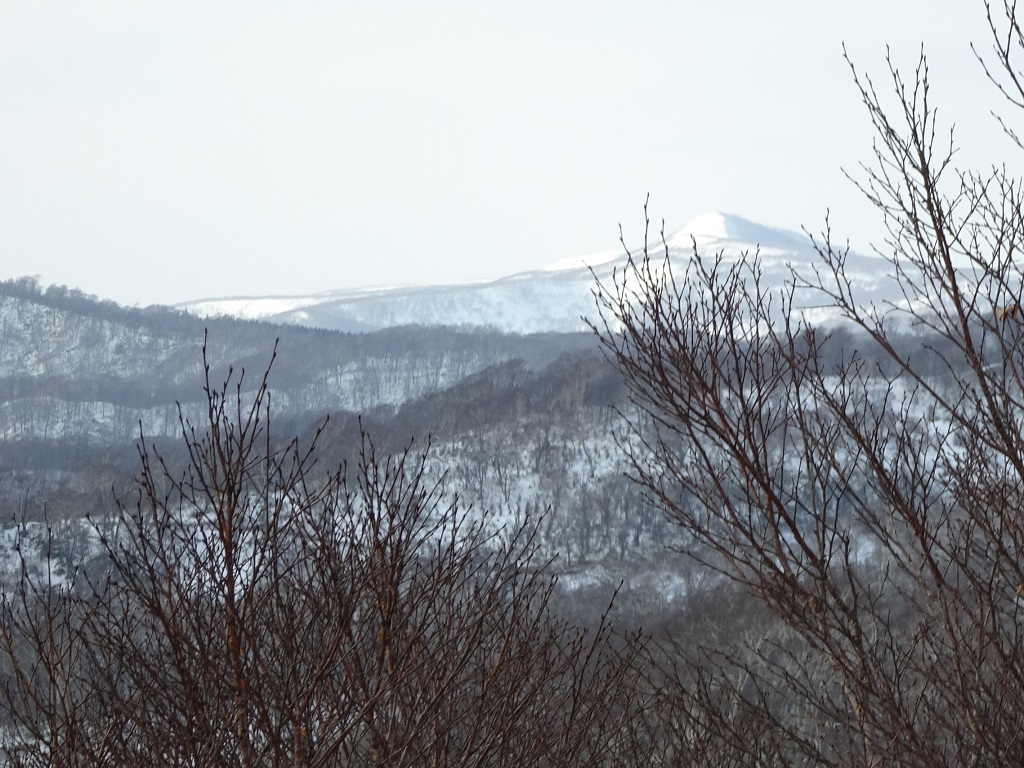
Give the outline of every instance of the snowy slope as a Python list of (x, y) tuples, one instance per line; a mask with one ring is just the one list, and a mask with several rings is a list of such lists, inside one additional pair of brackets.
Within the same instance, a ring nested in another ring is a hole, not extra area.
[[(582, 331), (588, 328), (581, 317), (594, 317), (594, 274), (607, 284), (613, 269), (626, 266), (625, 252), (609, 251), (589, 256), (567, 259), (540, 269), (490, 281), (462, 284), (333, 291), (305, 296), (216, 298), (184, 303), (178, 307), (201, 316), (227, 315), (347, 331), (361, 331), (408, 324), (469, 326), (491, 326), (506, 332)], [(704, 257), (721, 252), (729, 260), (759, 249), (768, 286), (782, 286), (791, 278), (790, 265), (807, 272), (818, 259), (809, 239), (801, 233), (760, 225), (738, 216), (714, 212), (702, 215), (666, 239), (676, 269), (692, 256), (694, 243)], [(868, 301), (892, 300), (899, 296), (894, 282), (883, 278), (887, 264), (882, 259), (851, 254), (846, 266), (854, 288)], [(809, 294), (801, 297), (807, 307), (821, 300)], [(656, 243), (651, 250), (660, 257), (661, 243)]]

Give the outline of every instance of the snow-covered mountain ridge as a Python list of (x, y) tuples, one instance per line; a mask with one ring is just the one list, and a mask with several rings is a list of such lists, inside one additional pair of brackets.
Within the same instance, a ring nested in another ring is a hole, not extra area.
[[(337, 290), (302, 296), (282, 296), (213, 298), (184, 303), (177, 306), (199, 316), (223, 315), (346, 331), (363, 331), (405, 325), (487, 326), (512, 333), (565, 332), (587, 330), (583, 317), (595, 316), (594, 277), (607, 284), (614, 269), (626, 266), (627, 254), (622, 249), (558, 261), (544, 268), (489, 281), (458, 284)], [(805, 234), (754, 223), (737, 215), (714, 212), (702, 215), (666, 239), (671, 260), (677, 265), (692, 257), (694, 244), (703, 255), (722, 253), (728, 260), (759, 251), (766, 285), (781, 287), (791, 278), (790, 266), (809, 269), (818, 257), (809, 238)], [(863, 292), (867, 301), (881, 301), (899, 297), (896, 283), (881, 278), (888, 264), (876, 257), (851, 254), (846, 263), (852, 285)], [(661, 243), (651, 243), (652, 253), (660, 253)], [(807, 304), (813, 306), (813, 297), (807, 296)]]

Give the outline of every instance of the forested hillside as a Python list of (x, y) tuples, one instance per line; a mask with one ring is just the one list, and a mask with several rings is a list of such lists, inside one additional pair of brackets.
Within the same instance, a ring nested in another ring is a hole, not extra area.
[(175, 433), (173, 406), (178, 401), (188, 409), (200, 400), (202, 364), (198, 352), (208, 329), (207, 351), (212, 373), (221, 378), (229, 369), (263, 370), (276, 338), (281, 340), (279, 362), (270, 385), (282, 395), (278, 407), (282, 415), (342, 409), (361, 411), (380, 405), (395, 405), (452, 384), (497, 362), (519, 358), (531, 366), (543, 365), (565, 352), (590, 345), (585, 335), (552, 334), (523, 337), (472, 330), (429, 328), (394, 328), (370, 334), (347, 334), (221, 318), (204, 321), (168, 308), (129, 309), (95, 301), (62, 287), (43, 288), (28, 279), (0, 284), (0, 434), (7, 439), (90, 436), (106, 440), (132, 437), (140, 417), (148, 434)]
[[(205, 321), (165, 308), (124, 308), (60, 287), (44, 288), (28, 279), (0, 284), (0, 499), (7, 536), (3, 545), (10, 578), (17, 578), (13, 547), (33, 552), (33, 567), (42, 568), (41, 555), (49, 549), (58, 572), (66, 577), (98, 552), (86, 515), (96, 521), (115, 513), (115, 496), (129, 493), (138, 462), (139, 437), (180, 459), (181, 417), (198, 425), (205, 419), (204, 346), (211, 381), (225, 381), (231, 369), (243, 392), (254, 392), (277, 349), (268, 381), (276, 435), (310, 435), (327, 420), (321, 442), (323, 463), (354, 462), (364, 428), (382, 451), (398, 452), (411, 440), (432, 443), (428, 471), (448, 484), (493, 531), (529, 520), (537, 526), (537, 543), (564, 576), (563, 588), (592, 590), (593, 604), (582, 612), (600, 611), (614, 588), (623, 578), (641, 606), (679, 595), (678, 577), (663, 570), (672, 531), (624, 479), (614, 439), (623, 426), (615, 407), (623, 405), (621, 382), (590, 334), (511, 335), (480, 329), (405, 327), (365, 334), (348, 334), (224, 318)], [(621, 599), (622, 611), (632, 611), (631, 600)]]

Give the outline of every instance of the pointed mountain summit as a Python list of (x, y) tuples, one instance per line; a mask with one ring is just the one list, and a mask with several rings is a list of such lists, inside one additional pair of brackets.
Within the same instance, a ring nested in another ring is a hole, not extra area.
[(810, 237), (802, 233), (759, 224), (734, 214), (718, 212), (709, 212), (695, 218), (681, 229), (667, 239), (670, 247), (689, 247), (694, 240), (698, 246), (707, 245), (712, 246), (716, 243), (733, 243), (782, 250), (804, 250), (811, 247)]
[[(672, 252), (679, 251), (682, 258), (688, 255), (694, 242), (703, 250), (714, 252), (721, 250), (736, 254), (757, 249), (802, 254), (802, 261), (813, 247), (810, 238), (804, 233), (760, 224), (734, 214), (713, 211), (698, 216), (682, 228), (666, 236), (666, 242)], [(551, 272), (593, 267), (600, 275), (624, 260), (624, 252), (620, 248), (607, 251), (564, 259), (545, 266), (542, 270)], [(662, 245), (659, 235), (654, 231), (648, 244), (652, 253), (659, 251)]]

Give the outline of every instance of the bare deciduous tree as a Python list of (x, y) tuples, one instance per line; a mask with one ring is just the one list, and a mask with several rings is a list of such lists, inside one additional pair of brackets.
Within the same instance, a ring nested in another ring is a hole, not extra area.
[[(886, 307), (862, 307), (846, 269), (848, 254), (826, 231), (816, 244), (820, 262), (781, 291), (765, 287), (757, 252), (738, 260), (697, 252), (683, 265), (645, 250), (597, 294), (605, 348), (629, 384), (631, 432), (625, 442), (632, 476), (692, 539), (691, 553), (768, 608), (775, 619), (746, 632), (679, 650), (693, 662), (671, 699), (690, 721), (710, 728), (748, 764), (963, 766), (1024, 764), (1024, 370), (1020, 251), (1024, 243), (1020, 182), (999, 166), (988, 175), (956, 170), (952, 142), (938, 127), (923, 56), (909, 81), (890, 61), (891, 108), (869, 77), (853, 72), (878, 135), (875, 161), (861, 186), (883, 215), (889, 235), (884, 253), (906, 299)], [(1015, 108), (1024, 105), (1018, 59), (1024, 44), (1014, 2), (997, 9), (986, 3), (996, 54), (988, 73)], [(812, 289), (856, 330), (835, 336), (805, 320), (796, 302)], [(837, 359), (837, 341), (852, 342)], [(737, 712), (752, 726), (736, 728)]]

